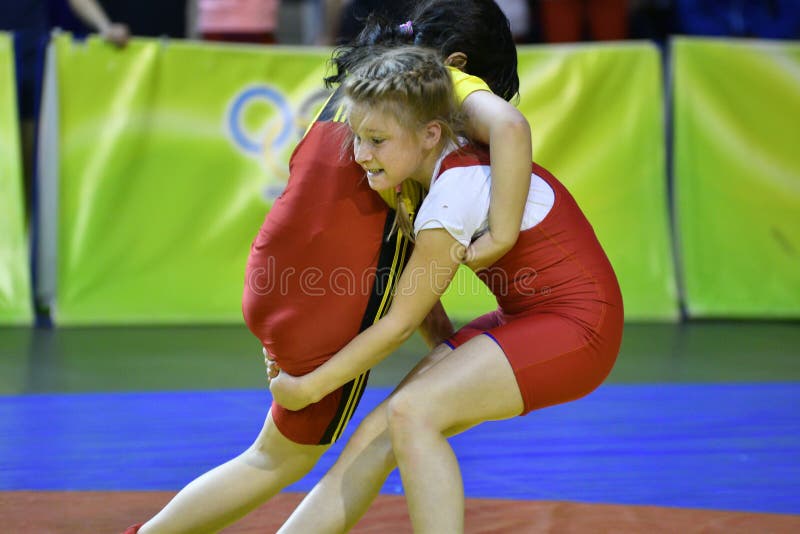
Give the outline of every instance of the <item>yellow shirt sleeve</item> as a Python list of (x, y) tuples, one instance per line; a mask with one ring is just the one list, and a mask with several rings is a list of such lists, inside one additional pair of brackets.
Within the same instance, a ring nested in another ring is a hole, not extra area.
[(490, 88), (481, 78), (465, 73), (454, 67), (448, 66), (447, 68), (450, 73), (453, 82), (457, 100), (460, 106), (472, 92), (483, 90), (491, 92)]

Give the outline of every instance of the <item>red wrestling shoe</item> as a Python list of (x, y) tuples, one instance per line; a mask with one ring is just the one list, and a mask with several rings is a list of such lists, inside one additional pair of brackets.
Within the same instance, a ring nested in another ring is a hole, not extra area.
[(144, 525), (142, 524), (136, 524), (127, 528), (123, 533), (124, 534), (137, 534), (139, 529)]

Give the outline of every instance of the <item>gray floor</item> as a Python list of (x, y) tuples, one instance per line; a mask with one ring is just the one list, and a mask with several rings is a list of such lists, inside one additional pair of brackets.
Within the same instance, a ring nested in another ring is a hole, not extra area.
[[(259, 342), (242, 326), (186, 326), (182, 327), (114, 327), (45, 329), (0, 328), (0, 395), (58, 392), (249, 389), (265, 387), (263, 362)], [(683, 324), (627, 324), (618, 363), (608, 380), (612, 383), (696, 383), (800, 381), (800, 322), (691, 322)], [(373, 371), (370, 386), (388, 386), (395, 384), (426, 351), (422, 342), (416, 335), (394, 355), (389, 357)]]

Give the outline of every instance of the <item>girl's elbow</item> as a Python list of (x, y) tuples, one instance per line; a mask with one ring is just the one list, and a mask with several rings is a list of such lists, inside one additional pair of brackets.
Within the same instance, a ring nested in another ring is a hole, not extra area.
[(417, 329), (419, 325), (404, 324), (398, 331), (396, 338), (399, 344), (401, 344), (408, 340), (414, 333)]
[(518, 111), (515, 109), (498, 117), (489, 133), (490, 139), (497, 134), (497, 139), (503, 139), (509, 141), (515, 139), (529, 143), (532, 136), (530, 125), (527, 119)]
[(389, 335), (394, 345), (400, 345), (409, 339), (414, 333), (418, 327), (418, 325), (414, 325), (411, 321), (405, 320), (405, 318), (400, 318), (388, 316), (386, 318), (390, 331)]
[(517, 111), (516, 113), (510, 115), (506, 120), (506, 128), (512, 130), (516, 135), (525, 136), (529, 138), (531, 137), (531, 127), (524, 115)]

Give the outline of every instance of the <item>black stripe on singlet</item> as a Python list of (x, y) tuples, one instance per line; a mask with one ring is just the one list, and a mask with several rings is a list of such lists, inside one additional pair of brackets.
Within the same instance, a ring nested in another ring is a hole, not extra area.
[[(395, 215), (394, 210), (390, 210), (386, 219), (382, 237), (383, 241), (378, 260), (376, 276), (362, 321), (359, 332), (363, 331), (383, 316), (389, 308), (393, 291), (398, 279), (410, 256), (409, 240), (399, 232), (395, 232), (390, 238), (386, 240), (393, 226)], [(354, 412), (363, 395), (369, 375), (369, 369), (367, 371), (344, 386), (337, 412), (320, 440), (319, 444), (329, 444), (335, 442), (341, 435)]]
[(408, 260), (408, 239), (398, 231), (388, 237), (394, 224), (395, 210), (389, 210), (382, 235), (382, 245), (377, 264), (377, 272), (370, 296), (362, 321), (359, 332), (366, 330), (388, 311), (389, 306), (386, 297), (386, 292), (391, 291)]
[(315, 119), (314, 122), (320, 122), (331, 121), (344, 122), (344, 117), (342, 116), (339, 96), (338, 94), (339, 90), (338, 88), (327, 101), (324, 106)]

